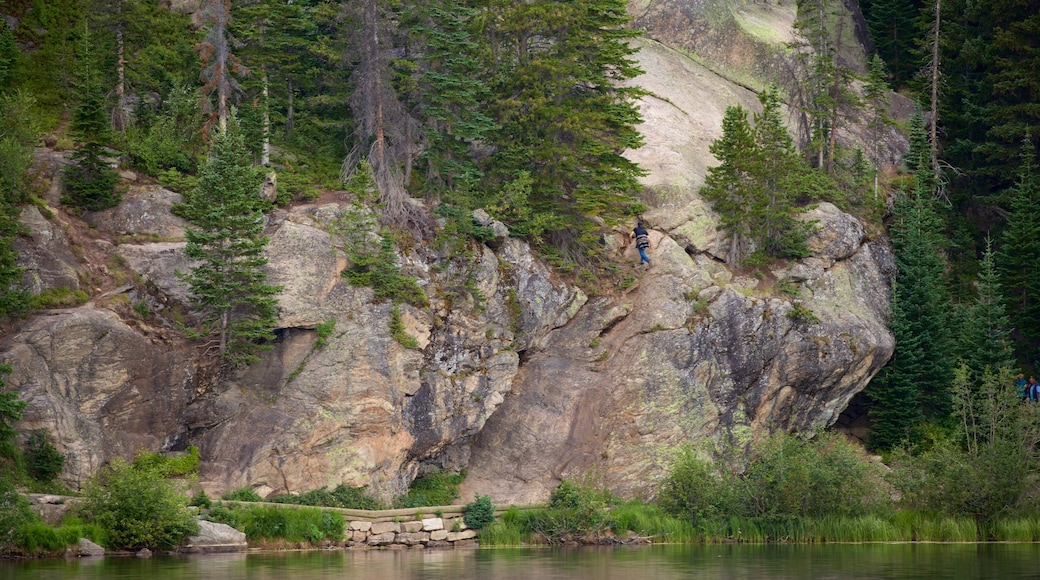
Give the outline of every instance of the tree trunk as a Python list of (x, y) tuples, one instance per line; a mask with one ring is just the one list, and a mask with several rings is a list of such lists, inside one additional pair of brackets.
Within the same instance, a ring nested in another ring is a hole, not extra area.
[(115, 88), (116, 104), (112, 116), (112, 124), (115, 131), (125, 132), (128, 124), (126, 105), (125, 51), (122, 16), (124, 2), (120, 0), (117, 4), (116, 42), (117, 46), (117, 83)]
[(938, 145), (937, 138), (938, 110), (939, 60), (940, 18), (941, 0), (935, 0), (935, 10), (932, 45), (931, 82), (931, 125), (930, 132), (931, 154), (930, 159), (935, 182), (939, 184)]
[(266, 66), (262, 68), (262, 101), (261, 105), (262, 109), (261, 113), (262, 123), (262, 144), (260, 165), (266, 167), (270, 166), (270, 134), (271, 132), (269, 107), (270, 103), (269, 96), (269, 81)]

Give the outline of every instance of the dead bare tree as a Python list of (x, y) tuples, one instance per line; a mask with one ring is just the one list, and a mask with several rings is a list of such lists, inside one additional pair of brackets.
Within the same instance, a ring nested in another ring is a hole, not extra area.
[(405, 188), (415, 156), (418, 122), (409, 115), (389, 82), (388, 49), (385, 45), (390, 36), (384, 30), (385, 22), (380, 13), (380, 0), (348, 1), (346, 9), (355, 11), (353, 20), (361, 22), (353, 41), (361, 58), (351, 77), (355, 88), (350, 104), (355, 116), (356, 124), (351, 138), (352, 146), (342, 165), (341, 173), (344, 178), (350, 176), (359, 166), (362, 159), (367, 159), (379, 192), (383, 224), (406, 228), (419, 236), (432, 234), (432, 221), (425, 210), (413, 201)]
[[(231, 42), (228, 29), (231, 19), (231, 0), (205, 0), (202, 11), (203, 19), (209, 26), (205, 40), (196, 46), (203, 64), (200, 80), (204, 83), (202, 90), (207, 96), (206, 109), (211, 115), (209, 127), (215, 117), (220, 133), (226, 132), (231, 94), (243, 91), (234, 75), (247, 76), (250, 72), (230, 50)], [(216, 92), (216, 107), (212, 104), (211, 97)]]

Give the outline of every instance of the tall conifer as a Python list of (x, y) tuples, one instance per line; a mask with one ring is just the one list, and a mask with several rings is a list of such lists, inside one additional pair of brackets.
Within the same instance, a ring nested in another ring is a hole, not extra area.
[(266, 273), (262, 267), (268, 262), (263, 252), (269, 240), (263, 233), (264, 219), (259, 192), (264, 177), (252, 164), (241, 137), (233, 130), (215, 135), (208, 161), (200, 168), (198, 185), (185, 202), (184, 214), (193, 226), (186, 230), (188, 256), (200, 263), (181, 278), (189, 283), (192, 304), (200, 314), (202, 322), (199, 337), (213, 340), (213, 347), (231, 364), (250, 363), (256, 360), (258, 351), (268, 348), (262, 343), (272, 340), (276, 319), (277, 294), (282, 288), (266, 284)]
[(1011, 199), (1007, 223), (1002, 238), (1002, 247), (997, 256), (997, 263), (1009, 313), (1015, 330), (1015, 335), (1021, 345), (1019, 353), (1022, 358), (1036, 365), (1036, 347), (1040, 342), (1037, 334), (1040, 330), (1040, 236), (1037, 229), (1040, 222), (1040, 171), (1036, 164), (1034, 149), (1029, 137), (1023, 140), (1020, 166), (1017, 184), (1010, 191)]

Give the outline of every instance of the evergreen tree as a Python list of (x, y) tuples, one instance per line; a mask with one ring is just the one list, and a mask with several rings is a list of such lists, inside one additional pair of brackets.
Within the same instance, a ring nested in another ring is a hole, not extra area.
[(72, 164), (65, 170), (66, 194), (61, 202), (72, 207), (95, 211), (117, 206), (121, 200), (121, 193), (116, 188), (119, 178), (108, 160), (104, 158), (106, 145), (110, 136), (109, 118), (105, 108), (106, 98), (100, 77), (94, 64), (90, 46), (90, 34), (84, 33), (84, 42), (86, 46), (82, 60), (79, 85), (80, 100), (74, 112), (71, 127), (74, 136), (80, 144), (71, 157)]
[(867, 118), (867, 125), (871, 133), (870, 144), (872, 153), (871, 158), (873, 165), (873, 189), (875, 200), (878, 196), (879, 184), (879, 174), (877, 168), (880, 158), (879, 150), (881, 142), (881, 135), (886, 126), (890, 125), (892, 121), (886, 112), (890, 103), (888, 97), (889, 87), (886, 79), (887, 75), (884, 62), (879, 55), (875, 54), (871, 59), (869, 72), (863, 89)]
[(18, 219), (20, 211), (18, 206), (26, 200), (29, 186), (29, 169), (33, 160), (33, 148), (37, 140), (38, 133), (31, 111), (35, 100), (24, 91), (0, 92), (0, 318), (22, 314), (29, 310), (29, 292), (22, 286), (23, 271), (17, 264), (18, 253), (13, 244), (20, 230)]
[(1031, 140), (1027, 137), (1023, 142), (1018, 182), (1011, 190), (1010, 209), (1002, 240), (1002, 248), (997, 257), (1000, 280), (1006, 299), (1007, 310), (1011, 315), (1020, 356), (1031, 363), (1036, 364), (1036, 347), (1040, 342), (1036, 332), (1040, 327), (1040, 236), (1037, 229), (1040, 222), (1040, 172), (1036, 164), (1034, 150)]
[(890, 362), (868, 386), (867, 393), (871, 399), (872, 445), (875, 449), (888, 449), (909, 437), (922, 417), (948, 417), (951, 409), (949, 385), (952, 376), (951, 331), (948, 318), (949, 302), (943, 281), (944, 265), (941, 252), (945, 242), (941, 234), (941, 221), (935, 211), (932, 191), (928, 186), (930, 169), (926, 166), (919, 170), (916, 186), (912, 192), (898, 197), (893, 208), (893, 222), (890, 229), (898, 272), (893, 291), (890, 325), (896, 341), (896, 349)]
[(630, 20), (622, 0), (539, 0), (519, 3), (503, 0), (494, 0), (482, 16), (491, 45), (487, 49), (495, 75), (491, 84), (495, 104), (493, 119), (502, 127), (487, 139), (495, 151), (486, 164), (488, 190), (502, 191), (525, 171), (530, 178), (530, 222), (508, 224), (517, 232), (550, 241), (567, 263), (587, 263), (599, 256), (601, 223), (614, 224), (634, 210), (632, 196), (644, 171), (621, 154), (627, 149), (639, 147), (643, 141), (635, 126), (641, 119), (634, 102), (644, 91), (624, 82), (642, 73), (631, 57), (637, 49), (627, 42), (641, 33), (623, 27)]
[(28, 401), (20, 400), (18, 392), (4, 392), (3, 389), (7, 384), (2, 378), (13, 371), (9, 365), (0, 364), (0, 449), (6, 447), (9, 441), (18, 434), (10, 424), (10, 423), (21, 419), (24, 409), (28, 406)]
[(755, 180), (761, 189), (750, 207), (751, 233), (759, 247), (769, 256), (780, 258), (800, 258), (808, 255), (806, 240), (809, 226), (794, 219), (796, 200), (808, 201), (820, 199), (813, 180), (814, 174), (798, 153), (781, 117), (779, 92), (776, 86), (770, 86), (758, 96), (764, 110), (754, 116), (755, 158)]
[(864, 10), (871, 38), (878, 55), (888, 64), (892, 74), (892, 82), (895, 87), (905, 86), (917, 71), (918, 65), (912, 53), (918, 34), (918, 15), (922, 3), (918, 0), (871, 0), (869, 7)]
[(200, 168), (198, 185), (185, 202), (184, 214), (193, 227), (186, 230), (188, 256), (200, 263), (188, 273), (180, 275), (190, 286), (192, 304), (200, 312), (202, 321), (199, 337), (213, 339), (220, 354), (232, 364), (250, 363), (256, 360), (258, 351), (269, 348), (261, 343), (273, 340), (276, 318), (277, 294), (282, 288), (266, 284), (264, 249), (269, 241), (263, 234), (264, 219), (259, 192), (264, 177), (252, 166), (241, 137), (234, 130), (214, 136), (209, 160)]
[(470, 206), (461, 197), (476, 190), (483, 175), (470, 152), (470, 143), (481, 142), (497, 128), (489, 113), (491, 95), (487, 85), (487, 74), (480, 57), (481, 44), (476, 36), (477, 10), (461, 0), (432, 0), (414, 4), (414, 36), (421, 47), (417, 62), (416, 85), (411, 99), (424, 122), (425, 145), (421, 161), (425, 161), (426, 186), (435, 191), (448, 191), (450, 200)]
[(1010, 331), (1011, 327), (1009, 318), (1005, 312), (998, 274), (990, 241), (987, 237), (985, 251), (981, 259), (977, 283), (977, 296), (973, 303), (966, 308), (959, 328), (960, 334), (957, 346), (957, 359), (968, 368), (971, 376), (979, 380), (987, 373), (998, 373), (1015, 365)]
[(721, 164), (709, 168), (700, 195), (712, 203), (712, 207), (720, 216), (719, 228), (725, 231), (730, 243), (728, 255), (733, 263), (741, 263), (748, 252), (751, 238), (750, 223), (746, 218), (748, 209), (757, 196), (754, 190), (757, 186), (753, 179), (753, 153), (756, 148), (753, 131), (747, 117), (747, 112), (742, 106), (728, 106), (722, 121), (722, 135), (711, 144), (710, 151)]

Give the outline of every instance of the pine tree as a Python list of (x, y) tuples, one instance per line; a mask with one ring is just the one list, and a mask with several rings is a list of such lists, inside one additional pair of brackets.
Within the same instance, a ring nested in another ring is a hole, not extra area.
[(424, 121), (425, 145), (421, 160), (426, 162), (425, 172), (427, 187), (435, 191), (447, 191), (452, 201), (466, 203), (461, 197), (476, 190), (483, 175), (470, 152), (470, 143), (481, 142), (497, 128), (489, 113), (491, 95), (487, 85), (487, 73), (480, 58), (481, 45), (475, 35), (478, 11), (461, 0), (431, 0), (414, 4), (414, 34), (419, 53), (416, 59), (416, 85), (411, 98)]
[(19, 204), (26, 201), (29, 188), (29, 169), (33, 160), (33, 148), (36, 143), (38, 131), (31, 115), (35, 100), (24, 91), (0, 92), (0, 318), (24, 314), (29, 308), (29, 292), (22, 286), (23, 270), (17, 265), (18, 253), (14, 246), (15, 239), (19, 232)]
[(190, 286), (192, 304), (201, 315), (200, 337), (213, 339), (218, 352), (231, 364), (250, 363), (257, 360), (259, 351), (269, 347), (262, 343), (274, 339), (277, 300), (275, 296), (282, 288), (266, 284), (264, 249), (269, 241), (263, 234), (264, 219), (259, 192), (264, 177), (252, 166), (241, 136), (233, 129), (214, 137), (209, 159), (200, 169), (197, 187), (188, 198), (183, 212), (193, 227), (186, 230), (188, 256), (200, 263), (188, 273), (180, 275)]
[(918, 36), (917, 18), (921, 4), (920, 0), (872, 0), (866, 15), (871, 38), (879, 56), (888, 64), (892, 74), (892, 82), (895, 87), (903, 87), (917, 71), (918, 65), (912, 54), (915, 40)]
[(879, 174), (877, 168), (880, 158), (879, 150), (881, 142), (881, 133), (892, 121), (887, 113), (889, 102), (889, 87), (886, 79), (887, 75), (884, 62), (879, 55), (875, 53), (870, 62), (870, 69), (863, 90), (867, 116), (867, 125), (871, 133), (870, 143), (872, 155), (871, 160), (873, 164), (873, 189), (875, 200), (878, 196), (879, 184)]
[(1036, 347), (1040, 340), (1035, 333), (1040, 327), (1040, 238), (1037, 228), (1040, 223), (1040, 170), (1036, 165), (1034, 149), (1029, 137), (1023, 140), (1018, 182), (1010, 191), (1011, 199), (1007, 223), (1003, 233), (1001, 251), (996, 255), (1001, 284), (1005, 294), (1007, 310), (1011, 315), (1020, 357), (1036, 365)]
[(817, 199), (818, 191), (806, 191), (813, 188), (812, 173), (796, 150), (781, 117), (779, 92), (776, 86), (770, 86), (758, 96), (764, 110), (754, 116), (755, 158), (755, 179), (760, 189), (749, 210), (752, 222), (751, 233), (757, 244), (767, 255), (778, 258), (799, 258), (808, 255), (806, 244), (807, 226), (794, 219), (795, 210), (794, 203), (798, 198), (808, 201)]
[(104, 158), (106, 145), (110, 136), (109, 118), (105, 107), (106, 99), (100, 76), (92, 62), (93, 58), (89, 33), (84, 33), (84, 47), (80, 73), (79, 90), (80, 100), (74, 112), (71, 126), (73, 134), (80, 144), (71, 157), (72, 164), (65, 171), (67, 195), (62, 197), (62, 203), (72, 207), (95, 211), (114, 207), (121, 202), (121, 194), (116, 188), (119, 178), (109, 161)]
[(951, 410), (949, 383), (952, 377), (952, 359), (950, 355), (953, 344), (948, 316), (949, 302), (943, 279), (945, 266), (941, 253), (945, 243), (941, 233), (941, 221), (934, 208), (935, 202), (929, 185), (930, 168), (926, 165), (918, 171), (916, 186), (911, 193), (898, 197), (894, 206), (891, 234), (898, 272), (893, 291), (890, 325), (896, 341), (895, 353), (887, 365), (868, 387), (867, 392), (871, 400), (872, 446), (877, 449), (886, 449), (908, 438), (922, 417), (948, 417)]
[(756, 146), (752, 129), (747, 117), (747, 111), (737, 104), (727, 108), (722, 121), (722, 135), (711, 144), (710, 150), (720, 165), (709, 168), (700, 195), (712, 203), (712, 207), (720, 216), (719, 229), (725, 231), (730, 243), (728, 255), (732, 263), (741, 263), (749, 250), (751, 235), (747, 211), (756, 195), (753, 190), (757, 185), (752, 178), (754, 174), (752, 167)]
[(990, 241), (987, 237), (985, 251), (981, 259), (977, 283), (977, 297), (965, 310), (962, 320), (957, 347), (957, 357), (961, 363), (966, 365), (972, 376), (979, 380), (987, 373), (997, 373), (1012, 367), (1014, 363), (1010, 321), (1005, 311), (998, 273), (996, 269), (994, 255)]
[(643, 141), (635, 126), (641, 120), (634, 102), (644, 91), (624, 82), (642, 73), (631, 57), (637, 49), (627, 42), (641, 33), (623, 27), (630, 20), (622, 0), (538, 0), (520, 3), (496, 0), (482, 16), (489, 28), (491, 66), (495, 72), (492, 84), (495, 102), (494, 119), (501, 127), (488, 140), (496, 150), (486, 163), (491, 189), (502, 191), (525, 171), (530, 177), (531, 222), (521, 224), (509, 223), (511, 228), (551, 242), (566, 262), (584, 264), (599, 256), (601, 223), (615, 224), (631, 212), (642, 169), (621, 154), (627, 149), (639, 147)]

